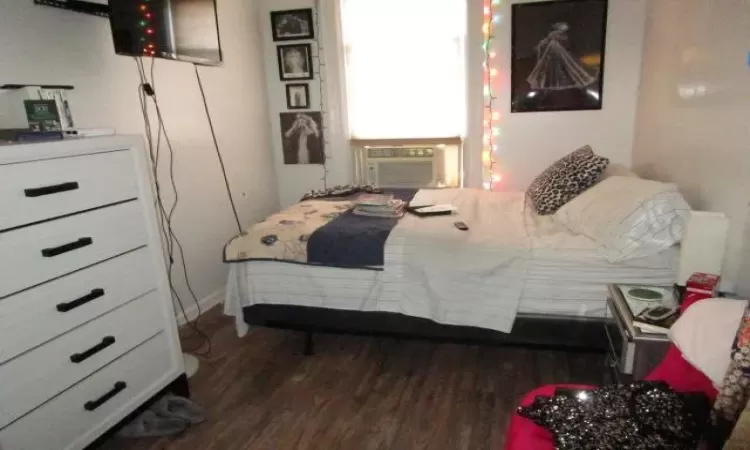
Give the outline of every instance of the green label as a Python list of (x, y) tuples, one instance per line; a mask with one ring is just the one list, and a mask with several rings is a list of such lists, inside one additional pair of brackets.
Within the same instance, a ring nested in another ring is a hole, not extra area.
[(24, 104), (29, 125), (29, 128), (33, 131), (61, 131), (60, 119), (55, 100), (25, 100)]

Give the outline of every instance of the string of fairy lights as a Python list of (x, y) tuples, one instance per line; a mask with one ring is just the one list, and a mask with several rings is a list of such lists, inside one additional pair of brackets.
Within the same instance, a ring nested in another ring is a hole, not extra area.
[(144, 56), (155, 56), (156, 52), (156, 44), (152, 39), (155, 33), (152, 21), (151, 21), (153, 13), (149, 7), (149, 0), (145, 0), (139, 5), (138, 9), (140, 16), (138, 24), (143, 31), (143, 35), (139, 38), (143, 46), (143, 52)]
[(319, 94), (321, 121), (320, 126), (321, 140), (323, 147), (323, 175), (321, 179), (324, 189), (328, 189), (328, 177), (329, 171), (327, 162), (331, 159), (329, 151), (329, 143), (327, 139), (327, 122), (326, 118), (327, 112), (325, 108), (326, 78), (325, 80), (325, 55), (323, 46), (321, 40), (322, 29), (320, 25), (320, 18), (319, 14), (320, 8), (320, 0), (315, 0), (315, 4), (313, 9), (314, 19), (314, 26), (318, 36), (315, 39), (316, 53), (312, 55), (313, 60), (317, 60), (317, 71), (313, 70), (313, 74), (317, 76), (319, 88)]
[(500, 6), (503, 0), (485, 0), (483, 10), (483, 31), (484, 41), (482, 46), (484, 53), (483, 70), (483, 137), (482, 141), (483, 183), (484, 189), (492, 191), (503, 180), (497, 156), (499, 149), (498, 143), (502, 136), (502, 116), (495, 106), (497, 87), (500, 80), (499, 73), (495, 63), (497, 55), (493, 47), (495, 29), (502, 19), (500, 12)]

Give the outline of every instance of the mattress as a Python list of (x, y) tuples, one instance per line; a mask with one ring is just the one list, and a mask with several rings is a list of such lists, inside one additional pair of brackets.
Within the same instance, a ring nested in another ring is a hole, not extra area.
[(242, 316), (242, 308), (256, 304), (294, 305), (349, 310), (392, 312), (430, 319), (442, 324), (474, 326), (510, 333), (517, 314), (538, 314), (601, 317), (606, 312), (607, 283), (639, 283), (672, 284), (676, 280), (679, 252), (676, 247), (647, 258), (610, 263), (598, 253), (595, 243), (586, 237), (574, 234), (548, 216), (538, 216), (526, 207), (523, 195), (519, 193), (499, 193), (462, 189), (419, 191), (413, 200), (414, 204), (451, 203), (459, 207), (460, 219), (469, 225), (470, 232), (459, 231), (452, 225), (458, 218), (447, 216), (424, 218), (406, 216), (392, 232), (386, 244), (384, 271), (374, 271), (315, 266), (266, 261), (249, 261), (230, 265), (225, 306), (225, 313), (235, 316), (238, 334), (243, 335), (248, 331)]

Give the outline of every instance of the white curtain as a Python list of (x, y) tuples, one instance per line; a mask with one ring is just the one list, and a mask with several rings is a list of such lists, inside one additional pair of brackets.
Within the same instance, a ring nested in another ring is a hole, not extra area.
[(346, 61), (347, 103), (350, 138), (362, 139), (428, 138), (462, 136), (465, 128), (466, 100), (464, 44), (466, 32), (466, 0), (342, 0), (341, 18)]

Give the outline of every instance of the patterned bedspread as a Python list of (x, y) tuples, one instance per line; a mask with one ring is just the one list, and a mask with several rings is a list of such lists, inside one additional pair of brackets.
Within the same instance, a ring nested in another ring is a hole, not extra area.
[[(305, 200), (271, 216), (228, 242), (224, 250), (224, 262), (236, 262), (266, 260), (336, 267), (383, 270), (385, 244), (389, 235), (400, 219), (361, 217), (350, 212), (357, 194), (346, 198)], [(388, 192), (403, 200), (408, 201), (417, 193), (416, 189)]]

